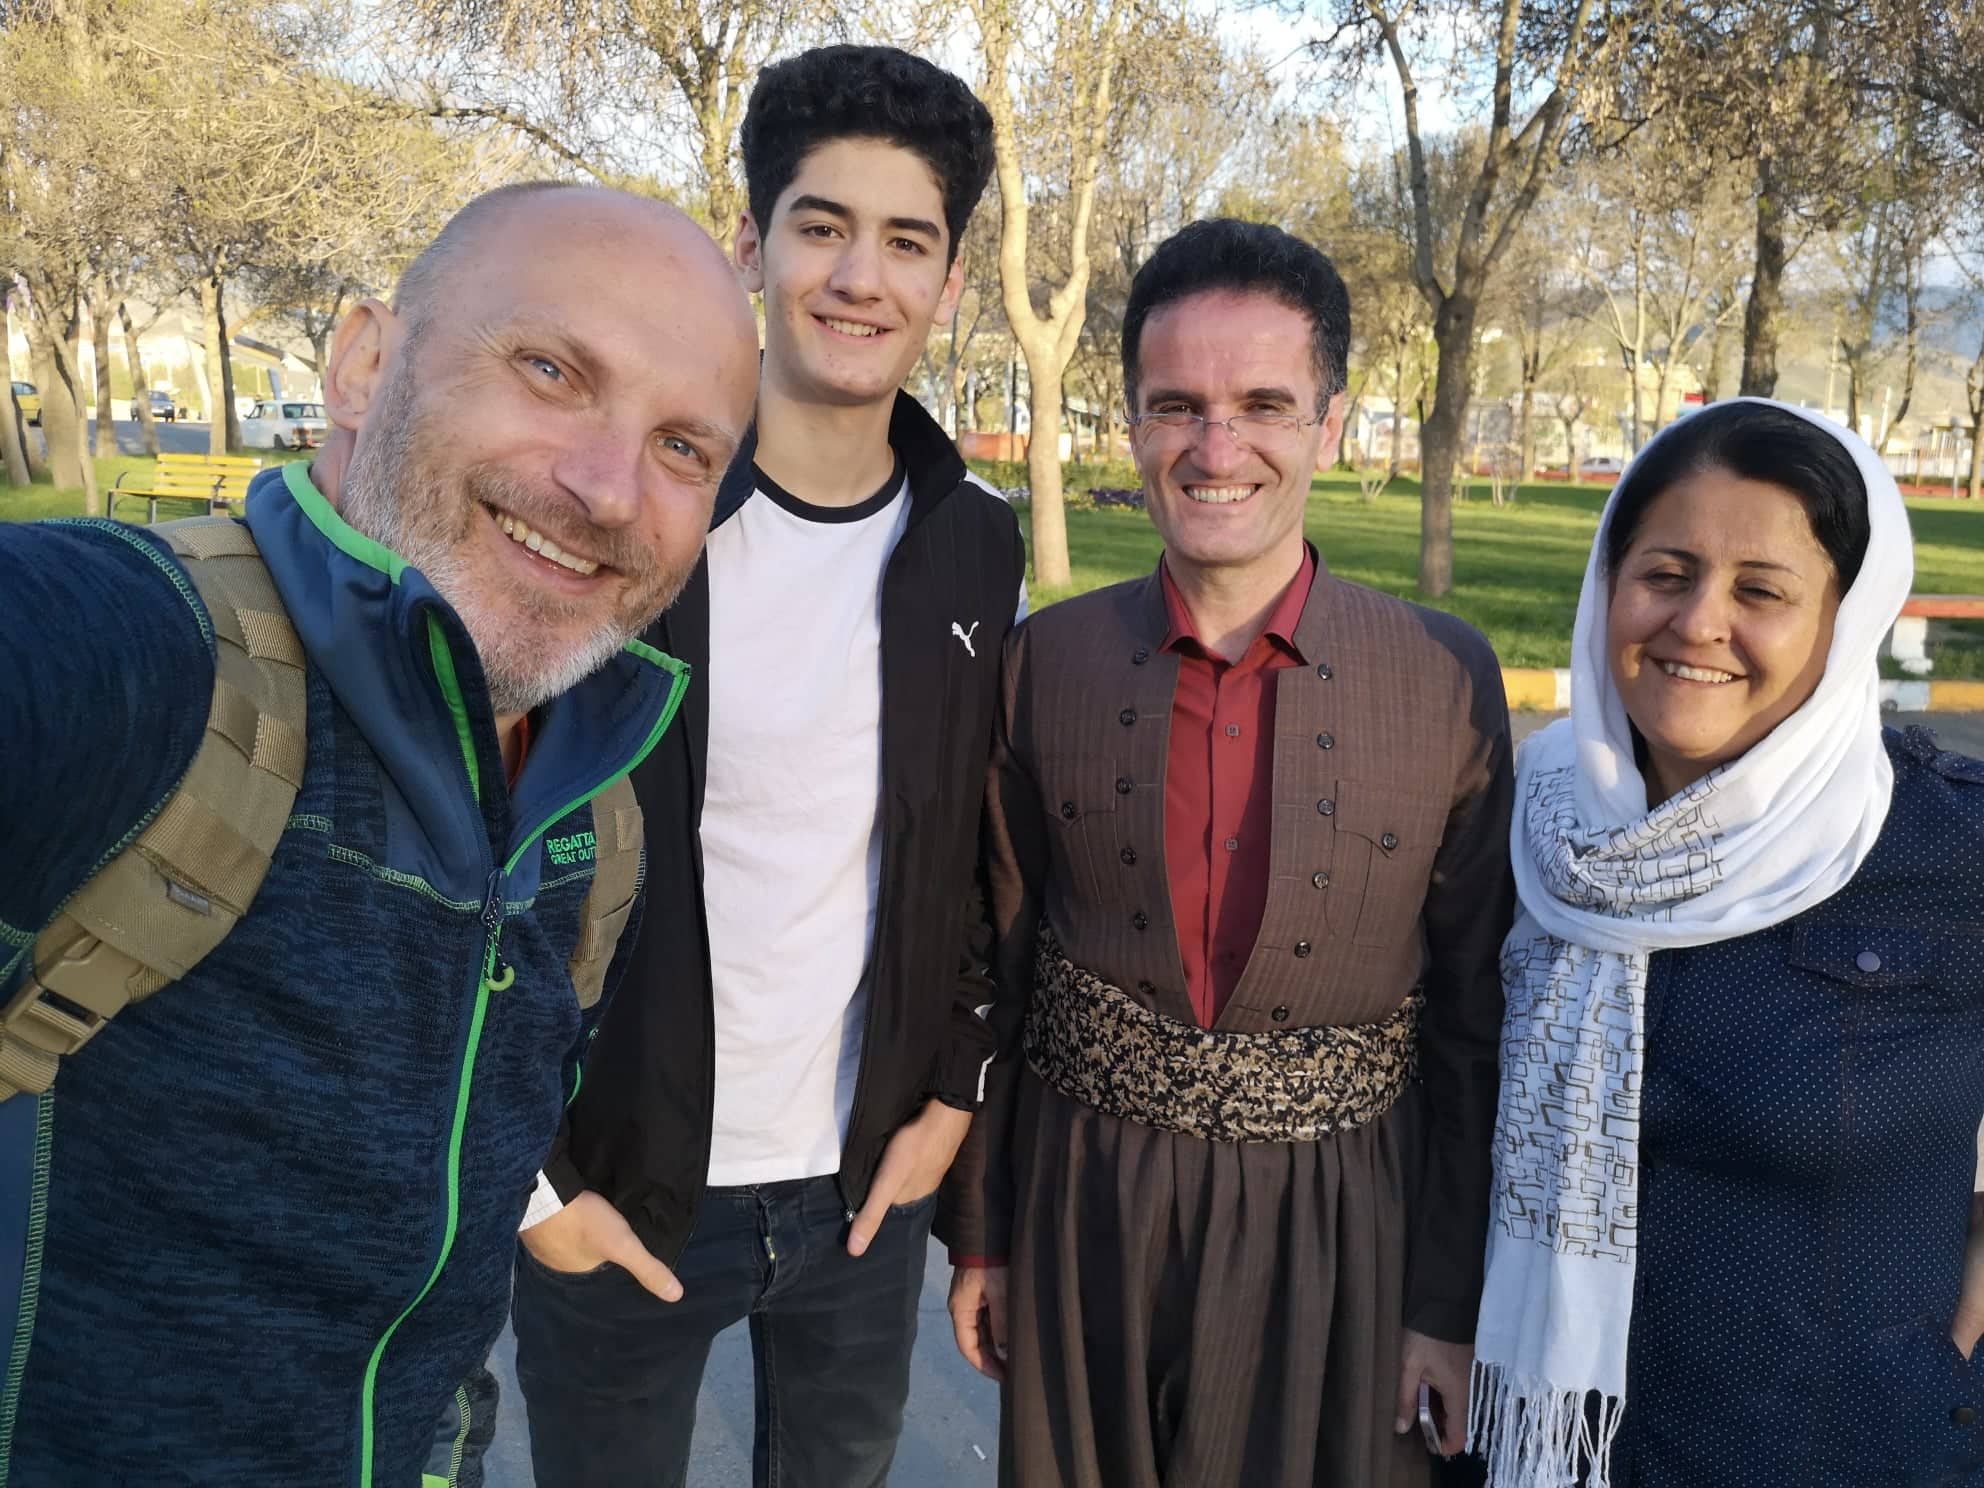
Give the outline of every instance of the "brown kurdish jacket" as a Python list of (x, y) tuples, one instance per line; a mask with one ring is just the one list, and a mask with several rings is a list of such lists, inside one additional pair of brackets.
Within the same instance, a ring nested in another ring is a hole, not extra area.
[[(1332, 577), (1320, 561), (1294, 640), (1309, 663), (1277, 674), (1269, 888), (1260, 933), (1240, 983), (1214, 1028), (1243, 1033), (1384, 1021), (1416, 987), (1426, 995), (1419, 1042), (1423, 1145), (1409, 1202), (1405, 1326), (1452, 1341), (1472, 1338), (1483, 1265), (1502, 1003), (1498, 956), (1515, 905), (1508, 850), (1513, 784), (1508, 719), (1498, 663), (1484, 637), (1457, 618)], [(1013, 632), (1006, 644), (999, 729), (988, 777), (987, 874), (993, 925), (997, 1057), (987, 1071), (985, 1104), (944, 1188), (936, 1231), (958, 1254), (1004, 1256), (1013, 1223), (1009, 1148), (1037, 935), (1043, 915), (1070, 959), (1186, 1027), (1193, 1026), (1165, 877), (1163, 787), (1177, 657), (1160, 649), (1169, 625), (1157, 573), (1049, 606)]]

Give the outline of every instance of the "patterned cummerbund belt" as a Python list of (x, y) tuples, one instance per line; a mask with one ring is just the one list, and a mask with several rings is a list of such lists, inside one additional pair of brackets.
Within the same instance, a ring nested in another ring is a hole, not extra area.
[(1028, 1064), (1046, 1084), (1104, 1114), (1216, 1142), (1303, 1142), (1365, 1126), (1392, 1108), (1416, 1073), (1418, 1024), (1423, 997), (1416, 991), (1384, 1022), (1357, 1026), (1323, 1026), (1255, 1033), (1213, 1031), (1164, 1017), (1065, 957), (1054, 935), (1043, 924), (1037, 949), (1035, 989), (1023, 1032)]

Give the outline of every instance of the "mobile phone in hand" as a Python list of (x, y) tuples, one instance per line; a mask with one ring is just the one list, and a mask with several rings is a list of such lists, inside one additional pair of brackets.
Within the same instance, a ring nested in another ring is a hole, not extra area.
[(1447, 1454), (1443, 1445), (1442, 1418), (1444, 1414), (1444, 1405), (1423, 1380), (1418, 1386), (1417, 1411), (1419, 1425), (1422, 1437), (1429, 1452), (1436, 1456), (1444, 1458)]

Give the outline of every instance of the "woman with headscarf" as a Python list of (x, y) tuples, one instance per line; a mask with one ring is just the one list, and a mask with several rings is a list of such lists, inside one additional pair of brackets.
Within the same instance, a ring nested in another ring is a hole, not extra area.
[(1863, 1488), (1967, 1482), (1984, 1453), (1984, 1284), (1974, 1179), (1984, 1095), (1984, 763), (1939, 751), (1925, 732), (1882, 729), (1876, 653), (1911, 588), (1913, 544), (1898, 488), (1875, 453), (1846, 430), (1793, 407), (1749, 399), (1711, 406), (1663, 430), (1625, 472), (1602, 515), (1575, 621), (1571, 715), (1528, 740), (1520, 755), (1512, 844), (1522, 912), (1504, 947), (1505, 1019), (1494, 1203), (1470, 1423), (1494, 1488)]

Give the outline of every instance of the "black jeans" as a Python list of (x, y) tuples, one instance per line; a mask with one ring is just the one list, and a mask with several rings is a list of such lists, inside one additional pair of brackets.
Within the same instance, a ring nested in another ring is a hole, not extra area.
[(518, 1379), (527, 1408), (536, 1481), (559, 1488), (678, 1488), (685, 1483), (699, 1388), (715, 1335), (748, 1317), (756, 1378), (754, 1481), (758, 1488), (867, 1488), (885, 1483), (902, 1423), (934, 1197), (892, 1211), (863, 1258), (848, 1256), (844, 1212), (834, 1179), (824, 1177), (705, 1192), (693, 1236), (674, 1269), (685, 1293), (674, 1305), (657, 1300), (616, 1265), (577, 1275), (550, 1271), (520, 1247), (513, 1307)]

